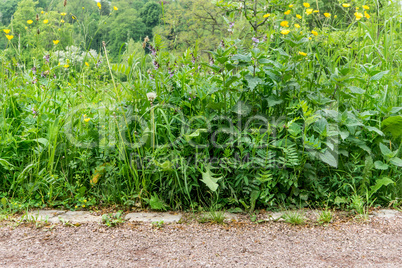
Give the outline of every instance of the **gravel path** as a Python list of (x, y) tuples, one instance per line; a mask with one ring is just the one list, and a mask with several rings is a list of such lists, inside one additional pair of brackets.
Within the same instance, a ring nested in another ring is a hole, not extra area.
[(293, 227), (283, 222), (271, 222), (260, 224), (254, 224), (249, 222), (231, 223), (225, 225), (190, 223), (166, 225), (160, 229), (148, 224), (126, 223), (116, 228), (108, 228), (94, 224), (84, 224), (78, 227), (71, 227), (56, 225), (39, 228), (28, 226), (13, 227), (6, 225), (0, 228), (0, 267), (402, 267), (402, 216), (390, 219), (374, 218), (368, 223), (360, 223), (352, 221), (338, 222), (325, 226), (310, 225)]

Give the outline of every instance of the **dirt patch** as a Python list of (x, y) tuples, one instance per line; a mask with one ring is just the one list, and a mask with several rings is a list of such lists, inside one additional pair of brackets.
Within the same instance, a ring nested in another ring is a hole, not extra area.
[(40, 228), (21, 226), (14, 228), (9, 225), (0, 228), (0, 267), (241, 267), (333, 267), (358, 266), (399, 267), (402, 262), (402, 217), (389, 218), (373, 218), (367, 223), (348, 221), (336, 222), (327, 226), (311, 225), (293, 227), (283, 222), (266, 222), (259, 224), (248, 222), (232, 222), (224, 225), (210, 224), (200, 224), (195, 222), (157, 226), (149, 224), (126, 223), (116, 228), (108, 228), (95, 224), (83, 224), (79, 227), (68, 227), (60, 225), (47, 226)]

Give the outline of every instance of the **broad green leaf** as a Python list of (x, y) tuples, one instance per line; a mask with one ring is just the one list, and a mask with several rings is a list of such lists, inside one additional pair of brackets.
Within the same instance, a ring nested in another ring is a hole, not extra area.
[(7, 203), (7, 200), (4, 196), (1, 200), (1, 205), (2, 203), (3, 207), (6, 207)]
[(386, 170), (390, 167), (385, 163), (384, 163), (381, 161), (376, 161), (374, 164), (375, 168), (379, 170)]
[(327, 150), (323, 153), (319, 153), (319, 156), (322, 161), (327, 164), (333, 167), (337, 167), (338, 165), (338, 163), (334, 156)]
[(198, 129), (192, 133), (188, 135), (184, 135), (185, 139), (187, 140), (185, 141), (189, 141), (193, 138), (198, 137), (203, 133), (206, 133), (207, 131), (207, 129), (206, 129), (200, 128), (202, 129)]
[(209, 189), (214, 192), (216, 191), (219, 185), (217, 183), (221, 178), (222, 180), (222, 176), (220, 177), (214, 177), (215, 174), (212, 173), (210, 165), (209, 164), (206, 168), (206, 172), (201, 172), (202, 174), (202, 180), (200, 181), (204, 182)]
[(244, 116), (248, 115), (251, 111), (251, 107), (245, 103), (241, 101), (239, 101), (232, 107), (231, 111), (239, 115)]
[(399, 167), (402, 167), (402, 159), (398, 158), (399, 157), (395, 157), (391, 159), (390, 162), (392, 164)]
[(48, 140), (44, 138), (40, 138), (32, 140), (35, 141), (42, 144), (42, 145), (47, 146), (48, 144)]
[(386, 186), (390, 184), (394, 184), (395, 182), (389, 178), (387, 177), (385, 177), (377, 180), (375, 185), (371, 187), (370, 192), (370, 196), (371, 196), (377, 192), (382, 186)]
[(234, 55), (231, 59), (233, 61), (247, 62), (251, 62), (251, 56), (249, 55), (245, 55), (238, 54)]
[(268, 107), (272, 107), (276, 105), (278, 105), (284, 102), (283, 101), (283, 100), (273, 95), (272, 95), (267, 98), (268, 106)]
[(232, 85), (231, 84), (239, 80), (240, 79), (236, 76), (230, 76), (225, 82), (225, 87), (228, 88)]
[(380, 80), (383, 76), (389, 73), (389, 70), (381, 72), (380, 72), (370, 78), (370, 81), (376, 81)]
[(379, 146), (382, 154), (387, 157), (391, 158), (395, 156), (396, 152), (392, 152), (387, 146), (382, 143), (380, 143)]
[(253, 76), (248, 74), (248, 75), (245, 76), (245, 78), (247, 82), (250, 89), (250, 90), (254, 90), (254, 89), (257, 85), (262, 83), (262, 80), (261, 79), (257, 77), (253, 77)]
[(382, 136), (384, 136), (384, 133), (382, 131), (375, 127), (367, 126), (366, 125), (366, 129), (370, 131), (375, 132), (379, 135)]
[(393, 116), (389, 117), (382, 122), (382, 130), (385, 132), (389, 132), (395, 138), (402, 136), (402, 116), (398, 116), (400, 115), (396, 116)]
[(364, 94), (365, 92), (366, 91), (358, 87), (354, 86), (350, 86), (348, 87), (351, 92), (355, 94)]
[(343, 140), (344, 140), (348, 137), (349, 137), (350, 134), (349, 131), (345, 130), (341, 130), (343, 131), (340, 131), (340, 135), (342, 139)]

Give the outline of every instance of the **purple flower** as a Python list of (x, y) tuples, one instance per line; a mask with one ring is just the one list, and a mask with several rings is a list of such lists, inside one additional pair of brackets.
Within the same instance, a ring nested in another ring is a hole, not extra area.
[(170, 69), (168, 71), (170, 79), (171, 78), (174, 76), (174, 72)]
[(49, 63), (50, 55), (46, 55), (42, 58), (45, 59), (47, 63)]
[(156, 60), (154, 60), (153, 63), (155, 70), (158, 70), (160, 66)]
[(255, 44), (258, 44), (260, 42), (259, 39), (258, 39), (255, 37), (253, 37), (252, 40)]
[(100, 68), (99, 67), (102, 63), (101, 59), (100, 61), (99, 59), (96, 65), (96, 68)]
[(34, 66), (35, 67), (31, 67), (33, 68), (31, 69), (33, 74), (35, 75), (37, 70), (38, 69)]
[(190, 96), (189, 101), (191, 101), (191, 97)]
[(152, 56), (156, 56), (156, 49), (151, 45), (149, 45), (149, 49), (151, 52)]
[(37, 110), (36, 112), (34, 108), (32, 108), (32, 112), (34, 115), (37, 114)]
[(234, 22), (230, 22), (229, 25), (229, 29), (232, 29), (234, 26)]

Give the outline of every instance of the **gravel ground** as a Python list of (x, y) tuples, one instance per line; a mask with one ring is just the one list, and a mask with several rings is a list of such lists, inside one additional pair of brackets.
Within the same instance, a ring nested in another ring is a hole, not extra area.
[(335, 222), (327, 226), (311, 224), (303, 226), (291, 226), (283, 222), (270, 222), (259, 224), (244, 221), (222, 225), (212, 224), (202, 224), (192, 221), (181, 224), (166, 225), (160, 228), (147, 224), (126, 223), (116, 228), (108, 228), (95, 224), (84, 224), (78, 227), (56, 225), (37, 228), (27, 225), (12, 227), (9, 223), (0, 228), (0, 267), (402, 267), (402, 216), (390, 219), (374, 218), (368, 223), (360, 223), (352, 220)]

